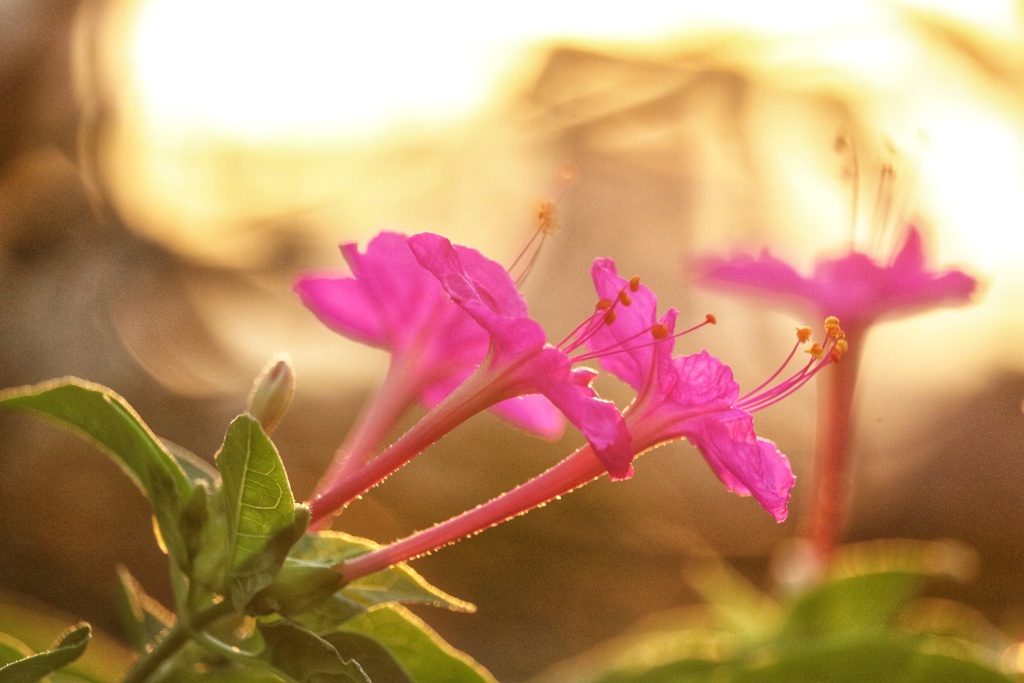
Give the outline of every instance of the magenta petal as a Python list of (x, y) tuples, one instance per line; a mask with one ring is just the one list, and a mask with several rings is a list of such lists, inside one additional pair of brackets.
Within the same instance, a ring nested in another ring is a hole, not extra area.
[(451, 299), (477, 321), (491, 336), (492, 352), (498, 356), (508, 354), (513, 356), (532, 350), (540, 349), (546, 342), (545, 334), (539, 324), (528, 317), (525, 302), (507, 273), (501, 266), (468, 247), (456, 246), (444, 237), (429, 233), (421, 233), (408, 238), (409, 245), (422, 266), (439, 280)]
[(542, 438), (552, 441), (559, 439), (565, 432), (565, 421), (559, 411), (546, 397), (539, 395), (525, 395), (505, 400), (494, 405), (491, 410), (508, 422)]
[[(399, 383), (409, 402), (419, 400), (429, 408), (435, 406), (471, 375), (487, 355), (491, 337), (473, 318), (453, 302), (436, 277), (422, 266), (411, 250), (406, 236), (391, 232), (382, 232), (372, 239), (362, 253), (355, 243), (341, 245), (341, 252), (353, 274), (347, 277), (312, 275), (301, 278), (294, 287), (306, 306), (331, 329), (351, 339), (387, 350), (393, 354), (392, 367), (401, 369), (404, 377)], [(546, 438), (557, 438), (565, 423), (550, 403), (541, 398), (524, 400), (514, 407), (496, 407), (494, 411), (516, 425)], [(476, 253), (463, 256), (474, 263), (476, 276), (498, 290), (505, 271)], [(503, 293), (525, 313), (525, 305), (513, 288)]]
[(785, 303), (796, 303), (822, 316), (835, 315), (850, 333), (863, 331), (880, 318), (903, 316), (937, 307), (966, 303), (978, 285), (972, 277), (958, 270), (939, 271), (927, 268), (923, 236), (915, 226), (909, 226), (900, 249), (886, 261), (877, 261), (866, 254), (852, 250), (838, 258), (818, 260), (812, 276), (803, 277), (785, 263), (765, 253), (758, 259), (742, 256), (727, 260), (706, 259), (699, 268), (703, 279), (710, 283), (732, 288), (741, 288), (750, 294), (783, 299)]
[(353, 279), (324, 276), (310, 276), (303, 277), (296, 282), (294, 289), (300, 296), (303, 302), (327, 327), (344, 336), (359, 342), (378, 347), (387, 347), (387, 337), (381, 320), (376, 311), (376, 302), (369, 298), (364, 290)]
[(726, 487), (742, 496), (750, 495), (780, 523), (786, 519), (790, 492), (795, 482), (788, 460), (770, 441), (757, 438), (754, 433), (752, 416), (744, 411), (733, 410), (701, 418), (692, 422), (687, 437), (699, 450)]
[(513, 394), (544, 394), (587, 439), (599, 460), (606, 466), (612, 479), (623, 479), (632, 475), (631, 463), (634, 455), (631, 436), (624, 420), (613, 403), (599, 398), (590, 385), (597, 374), (585, 368), (573, 369), (568, 357), (560, 349), (547, 345), (537, 351), (509, 363), (509, 357), (505, 357), (507, 365), (496, 365), (495, 371)]
[(909, 226), (902, 246), (893, 258), (892, 267), (897, 272), (920, 272), (924, 270), (925, 260), (923, 241), (920, 231), (915, 226)]
[[(638, 391), (646, 384), (657, 354), (670, 355), (675, 343), (670, 338), (656, 344), (652, 343), (651, 329), (657, 321), (657, 298), (651, 290), (641, 284), (636, 292), (626, 291), (631, 301), (629, 306), (619, 305), (614, 309), (615, 319), (611, 324), (602, 324), (592, 335), (586, 344), (591, 351), (601, 353), (600, 362), (602, 366)], [(598, 297), (614, 301), (627, 286), (629, 281), (617, 274), (615, 263), (610, 259), (596, 259), (591, 271)], [(675, 312), (671, 311), (670, 316), (674, 322)]]
[(755, 290), (762, 293), (798, 297), (807, 297), (812, 295), (807, 282), (794, 268), (764, 251), (757, 259), (747, 255), (740, 255), (730, 259), (712, 258), (704, 259), (698, 266), (698, 271), (704, 280), (721, 285)]
[(705, 351), (687, 356), (680, 356), (672, 359), (671, 371), (667, 367), (663, 372), (672, 371), (677, 379), (671, 383), (668, 399), (673, 408), (683, 414), (688, 414), (696, 409), (718, 406), (728, 406), (735, 402), (739, 395), (739, 386), (735, 381), (730, 367)]
[(454, 245), (447, 239), (427, 232), (409, 238), (408, 243), (423, 267), (438, 279), (451, 298), (489, 333), (491, 340), (490, 352), (482, 370), (494, 378), (491, 390), (504, 398), (532, 394), (542, 394), (564, 414), (566, 418), (586, 436), (598, 458), (606, 465), (612, 478), (624, 478), (630, 475), (633, 454), (629, 432), (621, 415), (612, 403), (599, 398), (590, 385), (595, 373), (582, 369), (574, 370), (566, 353), (547, 343), (542, 327), (528, 316), (525, 303), (505, 269), (473, 249)]

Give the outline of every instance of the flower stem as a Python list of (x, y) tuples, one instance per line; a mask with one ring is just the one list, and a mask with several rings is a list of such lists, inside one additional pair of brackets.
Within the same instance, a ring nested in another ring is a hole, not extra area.
[(812, 503), (806, 533), (822, 566), (828, 563), (840, 540), (846, 519), (847, 494), (850, 487), (849, 467), (852, 443), (853, 399), (864, 335), (847, 330), (847, 337), (856, 336), (851, 342), (849, 351), (833, 369), (821, 378), (825, 385), (818, 398), (818, 421)]
[(345, 477), (338, 480), (310, 501), (311, 518), (310, 527), (315, 529), (324, 527), (328, 517), (385, 479), (446, 434), (471, 416), (505, 397), (493, 395), (490, 391), (494, 379), (486, 373), (478, 371), (459, 386), (456, 390), (423, 416), (413, 427), (379, 455)]
[(408, 362), (395, 364), (396, 356), (392, 356), (392, 363), (382, 384), (362, 408), (353, 427), (337, 450), (331, 464), (314, 489), (313, 497), (317, 497), (350, 476), (367, 462), (403, 413), (415, 400), (414, 390), (416, 383), (410, 372), (414, 364)]
[(575, 489), (606, 473), (605, 467), (594, 454), (588, 444), (546, 471), (525, 483), (475, 508), (434, 526), (374, 551), (344, 562), (339, 567), (345, 581), (351, 581), (401, 562), (413, 559), (511, 519)]
[(234, 613), (234, 608), (229, 600), (224, 600), (201, 611), (190, 618), (184, 617), (180, 618), (151, 649), (137, 660), (122, 683), (141, 683), (146, 680), (168, 659), (190, 640), (194, 631), (200, 631), (221, 617)]

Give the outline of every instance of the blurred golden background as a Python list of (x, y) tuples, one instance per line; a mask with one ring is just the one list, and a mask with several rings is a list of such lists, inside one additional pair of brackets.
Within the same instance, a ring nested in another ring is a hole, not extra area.
[[(527, 236), (534, 206), (565, 161), (576, 165), (579, 177), (561, 204), (562, 230), (549, 241), (524, 290), (534, 314), (557, 339), (593, 305), (588, 268), (595, 256), (611, 256), (692, 318), (713, 310), (720, 324), (682, 342), (681, 350), (708, 349), (732, 365), (742, 385), (753, 386), (769, 375), (789, 350), (793, 318), (695, 286), (685, 266), (695, 255), (764, 248), (808, 268), (817, 253), (834, 254), (850, 244), (849, 193), (831, 142), (844, 130), (877, 162), (890, 143), (900, 150), (913, 213), (923, 218), (935, 263), (962, 266), (986, 283), (974, 306), (884, 324), (871, 336), (862, 374), (851, 539), (890, 536), (965, 539), (984, 561), (977, 581), (957, 590), (994, 620), (1024, 634), (1024, 415), (1024, 326), (1024, 4), (1007, 0), (819, 3), (801, 2), (629, 3), (629, 12), (526, 2), (500, 9), (463, 3), (350, 5), (319, 0), (290, 3), (172, 0), (0, 0), (0, 387), (74, 374), (109, 386), (127, 398), (158, 434), (211, 458), (260, 367), (278, 350), (290, 353), (300, 378), (297, 399), (275, 436), (299, 498), (307, 495), (387, 362), (383, 354), (341, 339), (320, 326), (290, 290), (297, 272), (341, 266), (337, 243), (368, 238), (381, 228), (438, 232), (509, 263)], [(690, 557), (720, 552), (765, 587), (769, 553), (800, 525), (811, 464), (813, 389), (758, 416), (758, 430), (789, 454), (798, 478), (789, 522), (777, 526), (755, 503), (726, 493), (691, 446), (676, 443), (643, 458), (631, 482), (595, 484), (558, 503), (415, 563), (430, 581), (480, 607), (475, 616), (420, 611), (443, 635), (507, 681), (519, 680), (625, 629), (648, 613), (694, 600), (680, 573)], [(143, 501), (114, 465), (77, 439), (19, 415), (0, 414), (0, 588), (38, 597), (116, 634), (114, 564), (123, 563), (166, 603), (169, 589)], [(386, 542), (463, 510), (539, 472), (582, 441), (575, 433), (552, 445), (535, 441), (481, 415), (345, 513), (334, 526)]]

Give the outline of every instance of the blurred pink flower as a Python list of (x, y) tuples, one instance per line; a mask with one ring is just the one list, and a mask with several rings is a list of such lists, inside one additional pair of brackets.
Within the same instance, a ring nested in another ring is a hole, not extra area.
[(584, 368), (574, 368), (565, 349), (548, 344), (542, 327), (529, 317), (525, 301), (505, 268), (471, 248), (454, 245), (444, 237), (422, 232), (407, 239), (413, 252), (423, 267), (435, 276), (452, 300), (485, 330), (490, 338), (490, 351), (468, 383), (475, 389), (474, 401), (484, 402), (531, 394), (541, 394), (551, 401), (585, 436), (614, 480), (631, 476), (632, 452), (629, 433), (621, 416), (613, 403), (599, 398), (590, 385), (598, 373)]
[(742, 255), (730, 259), (708, 258), (699, 267), (703, 281), (756, 295), (787, 300), (799, 306), (812, 308), (817, 314), (838, 316), (849, 335), (858, 337), (880, 318), (904, 316), (937, 307), (966, 303), (977, 287), (976, 279), (958, 270), (933, 270), (926, 267), (923, 241), (919, 229), (908, 224), (902, 245), (888, 261), (880, 263), (867, 254), (853, 250), (838, 259), (819, 259), (811, 276), (802, 276), (791, 266), (765, 252), (758, 258)]
[(613, 301), (628, 289), (629, 306), (617, 307), (615, 321), (595, 330), (586, 343), (605, 368), (637, 390), (637, 397), (624, 413), (638, 454), (672, 440), (686, 438), (695, 445), (727, 488), (742, 496), (752, 495), (779, 523), (786, 519), (788, 499), (795, 480), (787, 459), (772, 442), (755, 436), (751, 411), (770, 404), (791, 392), (809, 378), (801, 375), (798, 381), (785, 382), (767, 391), (741, 397), (730, 368), (705, 351), (693, 355), (672, 357), (677, 310), (671, 308), (658, 320), (656, 295), (640, 283), (631, 283), (618, 275), (612, 259), (597, 259), (591, 271), (599, 296)]
[(819, 397), (819, 416), (812, 498), (807, 534), (820, 562), (827, 562), (839, 542), (845, 522), (849, 464), (851, 456), (854, 394), (863, 342), (871, 326), (880, 319), (903, 316), (943, 306), (967, 303), (977, 287), (976, 279), (958, 270), (933, 270), (926, 265), (923, 240), (917, 227), (908, 224), (900, 247), (889, 258), (879, 262), (867, 254), (852, 249), (840, 258), (818, 260), (811, 276), (805, 278), (787, 264), (765, 253), (758, 258), (741, 256), (730, 259), (707, 259), (700, 265), (701, 277), (705, 282), (777, 300), (839, 318), (854, 348), (830, 377)]

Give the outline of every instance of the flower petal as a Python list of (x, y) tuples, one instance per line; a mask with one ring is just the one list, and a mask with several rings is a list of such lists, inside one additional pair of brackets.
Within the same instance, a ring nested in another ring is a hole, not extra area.
[(967, 274), (957, 270), (940, 271), (927, 267), (922, 235), (914, 225), (907, 225), (905, 238), (898, 251), (885, 261), (877, 261), (867, 254), (851, 250), (839, 258), (819, 259), (811, 276), (803, 277), (787, 264), (764, 253), (757, 260), (744, 255), (731, 259), (705, 259), (700, 267), (702, 278), (707, 282), (732, 288), (741, 288), (752, 294), (783, 299), (783, 303), (801, 306), (823, 316), (836, 315), (849, 333), (863, 332), (878, 319), (906, 315), (937, 307), (966, 303), (977, 287), (977, 282)]
[(307, 275), (297, 281), (294, 288), (304, 303), (327, 327), (340, 334), (355, 341), (378, 347), (387, 348), (387, 335), (378, 312), (376, 301), (369, 297), (361, 285), (351, 278), (342, 278), (329, 276)]
[(490, 334), (493, 354), (499, 355), (508, 354), (512, 356), (539, 349), (545, 344), (545, 335), (541, 326), (528, 317), (525, 302), (507, 273), (502, 267), (471, 248), (454, 245), (444, 237), (429, 233), (421, 233), (408, 238), (409, 245), (422, 266), (439, 280), (451, 299), (472, 317)]
[[(312, 275), (301, 278), (294, 286), (304, 303), (331, 329), (351, 339), (387, 350), (393, 353), (392, 365), (403, 368), (405, 379), (398, 383), (410, 402), (418, 399), (428, 408), (435, 406), (471, 375), (487, 355), (491, 336), (462, 308), (454, 303), (436, 277), (422, 266), (412, 251), (405, 235), (381, 231), (361, 252), (355, 243), (342, 244), (341, 251), (353, 275), (347, 277)], [(557, 438), (564, 429), (564, 422), (550, 402), (540, 397), (533, 397), (511, 405), (496, 405), (494, 411), (515, 425), (546, 438)], [(508, 277), (505, 271), (474, 251), (460, 256), (473, 263), (475, 276), (506, 298), (505, 306), (525, 312), (525, 304), (515, 291), (502, 290), (502, 279)]]
[(652, 343), (651, 329), (657, 321), (657, 298), (649, 288), (641, 284), (635, 293), (628, 289), (629, 281), (618, 275), (614, 261), (610, 259), (596, 259), (590, 271), (599, 297), (614, 302), (624, 290), (628, 294), (630, 305), (616, 305), (614, 322), (603, 324), (595, 330), (586, 345), (592, 352), (603, 353), (600, 360), (602, 366), (638, 391), (647, 383), (657, 352), (670, 355), (675, 342), (670, 338), (656, 344)]
[(732, 410), (724, 413), (718, 413), (691, 421), (686, 436), (698, 449), (727, 488), (742, 496), (752, 495), (778, 522), (784, 521), (788, 515), (787, 506), (795, 480), (788, 459), (780, 453), (772, 442), (755, 436), (752, 415), (740, 410)]
[(410, 247), (423, 266), (438, 279), (451, 298), (471, 316), (491, 335), (491, 349), (481, 371), (492, 377), (490, 392), (503, 398), (542, 393), (586, 436), (598, 458), (606, 465), (612, 478), (625, 478), (632, 474), (631, 462), (633, 454), (629, 432), (621, 415), (612, 402), (601, 400), (589, 384), (595, 376), (592, 371), (574, 368), (565, 352), (546, 343), (542, 327), (528, 316), (525, 303), (507, 272), (497, 264), (473, 249), (455, 245), (441, 236), (425, 233), (409, 237)]

